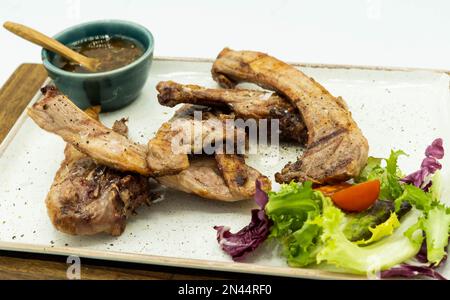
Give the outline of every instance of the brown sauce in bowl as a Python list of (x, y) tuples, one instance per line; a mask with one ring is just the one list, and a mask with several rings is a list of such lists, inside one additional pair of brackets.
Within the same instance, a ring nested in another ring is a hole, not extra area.
[[(128, 65), (143, 55), (145, 49), (137, 41), (123, 36), (96, 36), (68, 45), (71, 49), (87, 57), (99, 59), (101, 63), (97, 71), (98, 72), (104, 72), (109, 71)], [(55, 55), (53, 62), (57, 67), (69, 72), (82, 73), (93, 73), (78, 64), (70, 61), (65, 58), (58, 55)]]

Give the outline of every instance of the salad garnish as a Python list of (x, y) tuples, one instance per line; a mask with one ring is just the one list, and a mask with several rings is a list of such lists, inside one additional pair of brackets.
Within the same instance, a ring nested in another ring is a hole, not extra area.
[(267, 239), (274, 239), (282, 245), (282, 253), (290, 267), (331, 266), (341, 271), (359, 274), (378, 274), (382, 278), (404, 276), (402, 277), (426, 276), (438, 279), (445, 279), (436, 269), (447, 257), (446, 249), (449, 241), (450, 209), (441, 202), (440, 185), (440, 170), (442, 166), (438, 160), (443, 158), (444, 152), (442, 139), (436, 139), (425, 151), (425, 157), (419, 170), (405, 177), (398, 166), (398, 158), (406, 154), (402, 151), (392, 151), (387, 159), (369, 157), (368, 163), (353, 183), (342, 183), (332, 186), (314, 187), (312, 182), (282, 184), (279, 191), (263, 192), (258, 182), (255, 199), (261, 209), (252, 210), (252, 222), (234, 235), (225, 226), (216, 226), (218, 240), (222, 249), (235, 260), (242, 260), (244, 256), (252, 252)]

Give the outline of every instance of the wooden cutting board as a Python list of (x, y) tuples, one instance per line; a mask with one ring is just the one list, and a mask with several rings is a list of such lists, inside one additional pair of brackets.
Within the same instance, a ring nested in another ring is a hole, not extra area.
[[(211, 279), (242, 279), (255, 277), (251, 275), (207, 271), (178, 268), (115, 262), (87, 259), (82, 259), (81, 266), (81, 279), (173, 279), (188, 280)], [(47, 77), (47, 73), (41, 64), (21, 64), (6, 82), (0, 90), (0, 144), (15, 122)], [(0, 279), (65, 279), (67, 270), (66, 257), (4, 251), (0, 251)]]

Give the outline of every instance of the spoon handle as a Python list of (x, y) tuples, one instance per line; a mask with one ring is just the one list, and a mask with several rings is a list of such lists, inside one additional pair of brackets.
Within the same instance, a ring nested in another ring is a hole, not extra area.
[(70, 60), (80, 64), (89, 69), (92, 68), (88, 58), (74, 51), (56, 40), (45, 35), (35, 30), (24, 25), (8, 21), (3, 24), (4, 28), (22, 38), (40, 46), (46, 49), (56, 53)]

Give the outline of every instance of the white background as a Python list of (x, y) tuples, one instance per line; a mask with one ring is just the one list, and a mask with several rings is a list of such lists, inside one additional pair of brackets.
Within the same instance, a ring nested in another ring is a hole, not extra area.
[[(391, 0), (361, 0), (277, 1), (273, 0), (247, 1), (240, 0), (214, 1), (191, 0), (187, 1), (173, 0), (156, 1), (142, 0), (43, 0), (36, 1), (13, 0), (0, 0), (0, 23), (9, 20), (25, 24), (52, 35), (74, 24), (89, 20), (111, 18), (127, 19), (143, 24), (151, 30), (156, 40), (155, 55), (166, 56), (215, 57), (223, 47), (264, 51), (287, 61), (318, 63), (416, 67), (450, 69), (450, 1), (442, 0), (423, 1)], [(0, 86), (5, 81), (18, 65), (24, 62), (40, 62), (40, 49), (18, 38), (0, 28)]]

